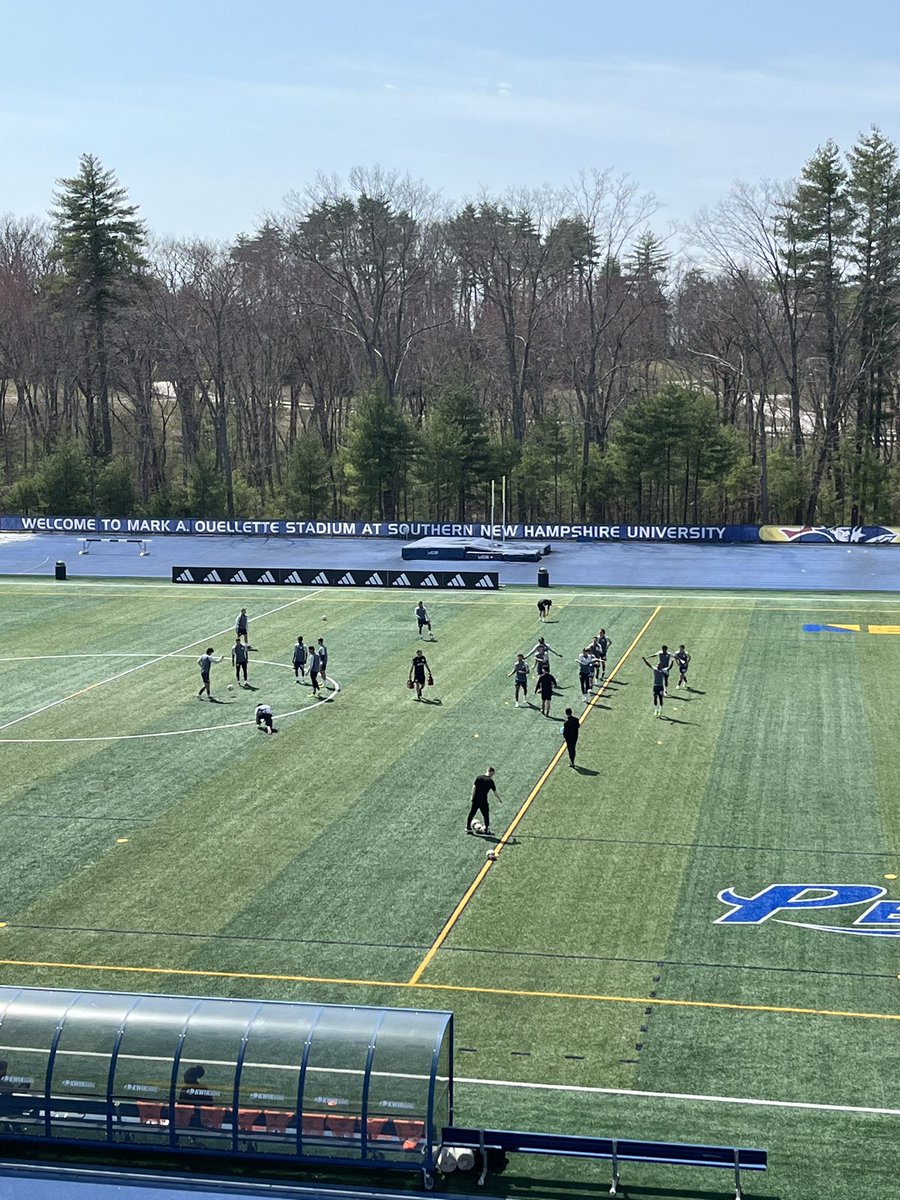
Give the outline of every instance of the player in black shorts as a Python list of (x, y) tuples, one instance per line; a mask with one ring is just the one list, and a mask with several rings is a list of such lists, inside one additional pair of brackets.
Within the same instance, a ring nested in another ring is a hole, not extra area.
[(669, 673), (673, 664), (673, 657), (668, 650), (667, 645), (663, 644), (660, 651), (654, 656), (657, 661), (657, 665), (661, 668), (664, 673), (664, 694), (668, 695), (667, 689)]
[(294, 648), (292, 661), (295, 673), (296, 683), (300, 684), (302, 678), (305, 678), (308, 655), (308, 649), (302, 636), (298, 636), (297, 642)]
[(495, 798), (499, 803), (499, 799), (493, 777), (496, 769), (489, 767), (485, 773), (476, 777), (473, 785), (470, 809), (466, 823), (466, 833), (473, 834), (472, 821), (476, 814), (480, 812), (484, 819), (484, 834), (491, 835), (488, 798), (491, 792), (495, 793)]
[(643, 662), (653, 673), (653, 712), (654, 716), (662, 717), (665, 691), (666, 671), (659, 663), (652, 664), (644, 657)]
[(520, 708), (519, 701), (520, 689), (524, 698), (528, 695), (528, 677), (530, 669), (522, 654), (518, 654), (512, 670), (508, 673), (508, 677), (515, 675), (515, 706)]
[(537, 606), (539, 614), (539, 620), (544, 623), (549, 615), (549, 611), (552, 605), (552, 600), (548, 598), (542, 598), (537, 602)]
[(679, 670), (678, 688), (687, 687), (687, 674), (689, 665), (691, 660), (691, 656), (686, 650), (682, 643), (674, 656), (674, 660)]

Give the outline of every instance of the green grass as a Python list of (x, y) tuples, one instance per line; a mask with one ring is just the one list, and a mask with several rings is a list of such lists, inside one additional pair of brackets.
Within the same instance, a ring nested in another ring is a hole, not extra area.
[[(453, 1008), (457, 1021), (459, 1123), (767, 1146), (770, 1172), (744, 1181), (750, 1194), (792, 1200), (896, 1197), (896, 1115), (730, 1102), (737, 1099), (897, 1110), (898, 958), (891, 939), (845, 937), (771, 922), (755, 927), (717, 926), (722, 887), (749, 895), (774, 882), (882, 884), (899, 899), (900, 821), (896, 799), (900, 752), (890, 689), (900, 664), (900, 637), (868, 635), (865, 624), (900, 621), (895, 597), (554, 590), (553, 623), (539, 627), (532, 591), (428, 596), (438, 641), (426, 645), (442, 704), (417, 704), (404, 686), (415, 637), (410, 595), (261, 589), (236, 592), (108, 582), (53, 585), (0, 580), (0, 762), (4, 783), (0, 808), (0, 983)], [(600, 624), (613, 636), (613, 666), (652, 616), (645, 634), (584, 720), (576, 772), (556, 765), (424, 972), (421, 964), (485, 862), (486, 843), (462, 834), (472, 777), (494, 764), (502, 803), (491, 815), (495, 831), (507, 828), (557, 752), (564, 704), (579, 710), (575, 654)], [(511, 661), (541, 633), (565, 656), (556, 673), (564, 689), (551, 721), (512, 706)], [(243, 602), (253, 617), (252, 693), (227, 693), (228, 663), (213, 671), (214, 704), (197, 701), (197, 655), (209, 644), (227, 655), (235, 613)], [(316, 708), (286, 665), (296, 635), (327, 638), (340, 695)], [(665, 642), (692, 650), (691, 692), (672, 691), (663, 722), (650, 714), (650, 677), (639, 658)], [(622, 1182), (657, 1196), (731, 1195), (717, 1174), (630, 1168)], [(510, 1192), (543, 1186), (598, 1180), (597, 1167), (520, 1159), (502, 1179)], [(277, 738), (254, 731), (251, 710), (261, 698), (281, 713)], [(861, 634), (804, 634), (804, 622), (859, 622)], [(849, 924), (858, 912), (810, 913), (809, 922)], [(528, 1083), (621, 1090), (622, 1094), (522, 1088)]]

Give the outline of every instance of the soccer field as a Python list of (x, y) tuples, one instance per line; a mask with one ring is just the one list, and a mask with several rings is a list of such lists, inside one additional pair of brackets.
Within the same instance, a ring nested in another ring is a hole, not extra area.
[[(457, 1124), (758, 1146), (770, 1150), (770, 1172), (744, 1180), (748, 1194), (794, 1200), (897, 1197), (900, 1041), (899, 906), (873, 902), (900, 900), (900, 747), (891, 686), (900, 668), (900, 603), (895, 596), (554, 589), (551, 621), (538, 625), (535, 589), (426, 595), (436, 641), (417, 642), (412, 596), (383, 592), (202, 588), (118, 581), (58, 584), (0, 579), (0, 834), (0, 983), (448, 1008), (456, 1013)], [(542, 633), (558, 652), (552, 719), (513, 704), (512, 660)], [(733, 1195), (717, 1173), (630, 1168), (622, 1185), (660, 1198)], [(670, 686), (662, 721), (651, 711), (651, 676), (640, 657), (683, 642), (693, 655), (688, 690)], [(580, 1184), (605, 1177), (603, 1167), (519, 1158), (501, 1178), (504, 1191), (529, 1190), (524, 1177)], [(602, 625), (612, 638), (609, 683), (582, 709), (575, 656)], [(327, 703), (294, 682), (290, 653), (297, 635), (329, 644)], [(464, 836), (472, 778), (496, 766), (495, 841)], [(251, 691), (227, 691), (235, 614), (243, 603), (251, 615)], [(784, 908), (755, 906), (755, 923), (728, 921), (722, 890), (753, 898), (779, 884)], [(405, 685), (412, 654), (423, 644), (436, 682), (419, 704)], [(583, 715), (576, 770), (569, 769), (558, 732), (566, 704)], [(198, 701), (197, 657), (208, 645), (227, 658), (212, 670), (213, 701)], [(851, 907), (798, 907), (831, 887), (865, 888)], [(261, 700), (274, 707), (278, 736), (256, 731), (252, 711)]]

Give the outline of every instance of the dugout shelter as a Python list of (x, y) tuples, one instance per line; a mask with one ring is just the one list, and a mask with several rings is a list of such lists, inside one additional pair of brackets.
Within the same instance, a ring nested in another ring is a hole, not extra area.
[(443, 1127), (453, 1125), (453, 1016), (450, 1012), (1, 986), (0, 999), (0, 1139), (63, 1145), (79, 1144), (249, 1158), (281, 1159), (321, 1166), (361, 1166), (418, 1170), (429, 1184)]

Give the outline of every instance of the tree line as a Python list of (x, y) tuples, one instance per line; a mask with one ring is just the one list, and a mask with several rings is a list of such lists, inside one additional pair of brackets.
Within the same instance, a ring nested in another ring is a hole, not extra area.
[(900, 504), (897, 389), (900, 318), (900, 170), (897, 147), (874, 127), (844, 154), (831, 140), (815, 152), (794, 182), (741, 184), (666, 243), (650, 229), (659, 204), (632, 181), (606, 172), (583, 173), (570, 188), (510, 192), (449, 208), (422, 183), (378, 169), (352, 171), (347, 181), (320, 178), (306, 194), (293, 194), (253, 232), (228, 242), (154, 240), (116, 176), (91, 155), (83, 155), (76, 175), (60, 180), (47, 219), (0, 219), (0, 503), (8, 512), (464, 520), (488, 516), (489, 480), (508, 477), (511, 520), (888, 523)]

